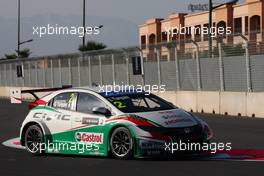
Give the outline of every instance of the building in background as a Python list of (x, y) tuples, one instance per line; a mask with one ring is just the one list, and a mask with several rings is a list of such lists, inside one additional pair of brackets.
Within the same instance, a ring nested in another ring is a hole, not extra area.
[[(151, 46), (161, 43), (165, 43), (175, 41), (177, 41), (177, 47), (179, 51), (186, 53), (190, 49), (195, 46), (191, 43), (191, 39), (197, 42), (203, 51), (208, 51), (208, 35), (200, 33), (201, 34), (191, 34), (185, 33), (184, 35), (180, 34), (176, 35), (172, 33), (167, 33), (168, 29), (178, 28), (183, 27), (187, 29), (191, 27), (199, 28), (208, 27), (208, 11), (205, 12), (195, 13), (186, 14), (188, 13), (179, 13), (173, 14), (164, 19), (152, 19), (146, 20), (144, 24), (139, 25), (139, 35), (140, 44), (143, 50), (144, 57), (149, 58), (155, 58), (155, 48)], [(214, 27), (231, 27), (232, 35), (226, 35), (219, 37), (219, 34), (213, 41), (213, 47), (217, 46), (217, 39), (221, 38), (222, 41), (228, 44), (235, 44), (242, 43), (243, 41), (239, 34), (246, 36), (250, 40), (251, 52), (264, 51), (263, 43), (264, 35), (264, 0), (246, 0), (244, 4), (226, 5), (222, 6), (214, 10), (212, 18)], [(161, 59), (169, 59), (174, 58), (169, 54), (173, 54), (166, 47), (162, 47)]]

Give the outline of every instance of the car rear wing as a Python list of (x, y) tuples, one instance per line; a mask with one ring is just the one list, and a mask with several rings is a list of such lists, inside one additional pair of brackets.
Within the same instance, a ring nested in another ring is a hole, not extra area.
[(72, 86), (61, 86), (63, 87), (52, 88), (36, 89), (26, 90), (22, 90), (19, 88), (14, 88), (10, 89), (10, 99), (12, 104), (18, 104), (22, 103), (23, 100), (22, 95), (23, 94), (30, 94), (35, 98), (35, 102), (36, 101), (40, 99), (38, 95), (35, 93), (47, 92), (51, 92), (60, 90), (65, 89), (72, 88)]

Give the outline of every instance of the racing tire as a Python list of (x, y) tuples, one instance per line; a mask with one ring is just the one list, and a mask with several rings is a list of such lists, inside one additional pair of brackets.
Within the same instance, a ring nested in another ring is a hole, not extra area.
[(123, 127), (118, 127), (120, 128), (115, 129), (112, 134), (110, 138), (110, 149), (113, 156), (118, 159), (129, 159), (133, 158), (133, 150), (134, 142), (132, 137), (128, 129)]
[(25, 140), (25, 146), (28, 152), (36, 156), (44, 154), (44, 151), (41, 150), (41, 148), (44, 143), (44, 136), (41, 128), (37, 125), (32, 125), (26, 130), (24, 138)]

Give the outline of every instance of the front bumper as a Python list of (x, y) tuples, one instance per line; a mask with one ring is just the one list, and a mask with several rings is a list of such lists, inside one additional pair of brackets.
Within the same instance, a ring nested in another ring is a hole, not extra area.
[[(144, 138), (137, 138), (136, 141), (137, 146), (135, 150), (135, 157), (139, 158), (146, 157), (178, 157), (183, 155), (186, 156), (200, 155), (201, 154), (209, 152), (207, 151), (202, 151), (200, 146), (201, 146), (205, 143), (209, 142), (205, 139), (201, 138), (196, 140), (176, 140), (172, 138), (169, 139), (171, 140), (159, 140)], [(191, 145), (194, 146), (199, 146), (195, 148), (190, 147)]]

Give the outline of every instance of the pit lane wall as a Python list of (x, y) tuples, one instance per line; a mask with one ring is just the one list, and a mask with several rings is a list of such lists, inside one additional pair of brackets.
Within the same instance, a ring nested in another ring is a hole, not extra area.
[[(162, 93), (155, 93), (159, 96), (174, 104), (179, 107), (192, 112), (196, 112), (213, 113), (218, 114), (240, 116), (257, 117), (264, 118), (264, 92), (229, 92), (207, 91), (167, 91)], [(11, 87), (0, 87), (0, 98), (9, 98), (9, 94)], [(23, 95), (23, 99), (32, 99), (32, 95)], [(33, 88), (28, 87), (24, 87), (23, 90), (31, 89)], [(48, 93), (45, 93), (39, 94), (40, 97)]]

